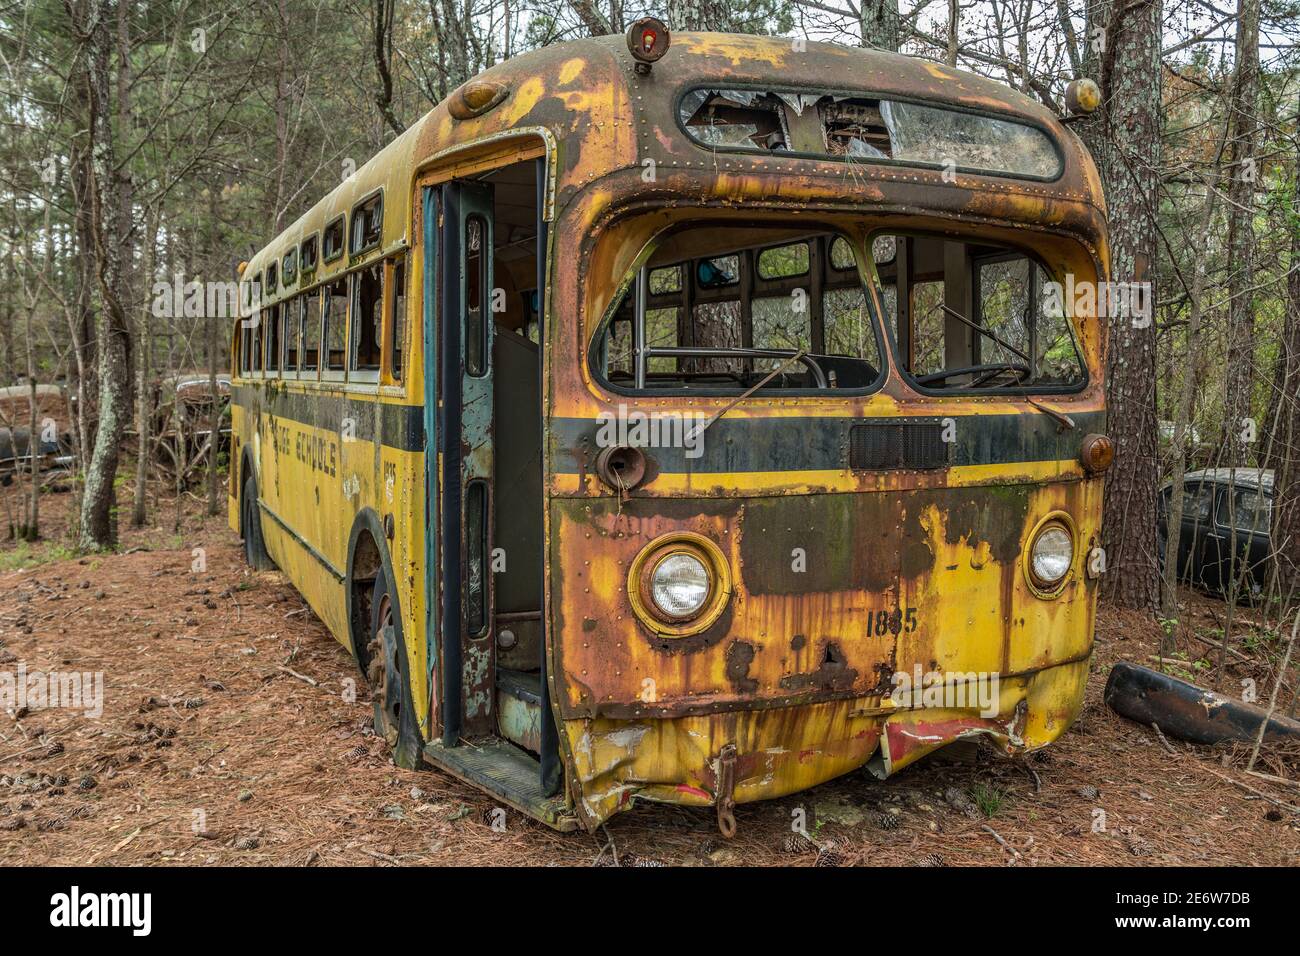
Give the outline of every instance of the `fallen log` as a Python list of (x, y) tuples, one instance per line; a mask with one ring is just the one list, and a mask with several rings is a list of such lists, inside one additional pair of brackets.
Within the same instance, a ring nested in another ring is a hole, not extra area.
[(1198, 744), (1213, 744), (1225, 741), (1253, 741), (1266, 720), (1265, 741), (1300, 740), (1300, 722), (1278, 715), (1269, 718), (1264, 709), (1208, 690), (1154, 670), (1127, 662), (1119, 662), (1113, 667), (1105, 689), (1104, 698), (1106, 705), (1120, 715), (1149, 727), (1154, 723), (1167, 735)]

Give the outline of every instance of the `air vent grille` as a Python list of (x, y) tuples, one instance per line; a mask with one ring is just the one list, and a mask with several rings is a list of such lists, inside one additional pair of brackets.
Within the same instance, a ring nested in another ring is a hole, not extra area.
[(849, 466), (851, 470), (930, 470), (948, 467), (950, 443), (944, 441), (942, 422), (898, 422), (857, 424), (850, 429)]

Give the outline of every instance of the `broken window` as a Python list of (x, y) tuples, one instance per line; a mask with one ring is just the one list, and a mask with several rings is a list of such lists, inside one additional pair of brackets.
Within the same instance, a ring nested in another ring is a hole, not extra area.
[(999, 388), (1044, 391), (1078, 389), (1087, 379), (1071, 322), (1062, 310), (1050, 273), (1023, 252), (991, 244), (941, 236), (876, 236), (871, 243), (874, 268), (880, 282), (886, 322), (892, 326), (905, 370), (920, 387), (931, 389)]
[[(882, 366), (877, 330), (851, 247), (834, 233), (774, 228), (700, 225), (677, 229), (660, 237), (647, 265), (635, 275), (600, 336), (596, 353), (604, 379), (613, 386), (649, 390), (709, 390), (716, 393), (739, 392), (762, 384), (763, 389), (863, 389), (876, 385)], [(641, 340), (642, 361), (638, 363), (638, 336)], [(644, 295), (637, 288), (644, 277)]]
[(322, 348), (325, 354), (322, 367), (325, 372), (335, 372), (340, 373), (332, 376), (327, 373), (321, 377), (343, 378), (346, 355), (345, 351), (347, 331), (348, 289), (348, 278), (343, 276), (327, 284), (324, 288), (324, 328)]
[(302, 242), (300, 258), (301, 268), (304, 274), (308, 274), (314, 271), (317, 265), (318, 245), (317, 235), (313, 235)]
[(382, 285), (383, 263), (375, 263), (353, 274), (353, 299), (352, 308), (353, 324), (350, 368), (355, 371), (378, 372), (380, 365), (380, 346), (382, 339)]
[(321, 301), (321, 290), (315, 288), (302, 298), (301, 331), (302, 348), (300, 370), (314, 372), (318, 369), (322, 318)]
[(780, 101), (775, 94), (759, 91), (733, 90), (695, 90), (686, 94), (679, 107), (681, 120), (691, 135), (705, 145), (769, 151), (788, 149)]
[(352, 227), (350, 243), (350, 254), (355, 255), (379, 245), (381, 239), (383, 215), (382, 193), (378, 193), (354, 208), (351, 219)]
[(1045, 132), (1034, 127), (993, 117), (931, 106), (893, 101), (881, 101), (881, 114), (889, 130), (893, 159), (904, 162), (1012, 173), (1046, 179), (1054, 178), (1061, 173), (1061, 162), (1054, 145)]
[(342, 255), (344, 246), (344, 217), (340, 215), (325, 227), (323, 238), (323, 256), (325, 262), (330, 262)]
[(698, 90), (689, 91), (680, 102), (679, 117), (688, 135), (707, 148), (789, 152), (850, 160), (883, 161), (1050, 179), (1058, 178), (1063, 168), (1055, 145), (1045, 131), (1023, 122), (947, 107), (852, 95), (822, 94), (764, 90)]

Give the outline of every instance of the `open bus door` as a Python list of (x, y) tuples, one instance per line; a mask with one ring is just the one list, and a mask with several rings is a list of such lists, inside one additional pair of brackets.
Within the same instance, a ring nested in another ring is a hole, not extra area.
[(426, 757), (436, 765), (499, 796), (506, 803), (564, 830), (578, 825), (565, 811), (560, 785), (556, 736), (546, 692), (544, 653), (536, 691), (542, 746), (539, 760), (498, 734), (497, 644), (494, 575), (494, 476), (495, 472), (494, 321), (498, 282), (494, 281), (494, 186), (480, 181), (455, 180), (424, 188), (426, 397), (429, 627), (431, 679), (435, 682), (441, 734), (426, 749)]

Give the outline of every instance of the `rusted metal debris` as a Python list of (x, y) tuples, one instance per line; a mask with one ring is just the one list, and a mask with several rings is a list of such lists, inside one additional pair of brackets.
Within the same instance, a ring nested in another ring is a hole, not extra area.
[(1264, 741), (1300, 740), (1300, 722), (1276, 715), (1270, 718), (1263, 708), (1230, 698), (1149, 668), (1121, 661), (1113, 667), (1105, 689), (1104, 702), (1118, 714), (1145, 725), (1156, 725), (1164, 734), (1197, 744), (1214, 744), (1226, 741), (1253, 741), (1267, 719)]

